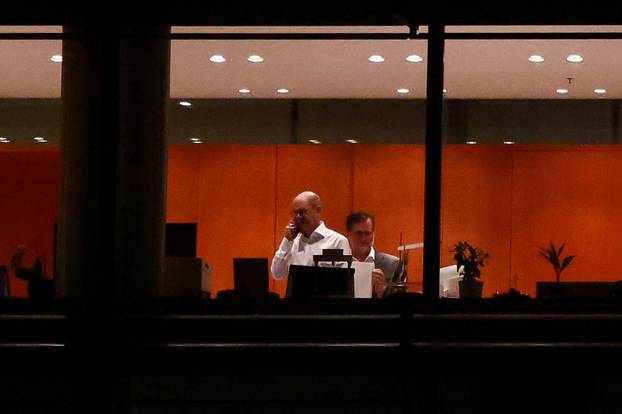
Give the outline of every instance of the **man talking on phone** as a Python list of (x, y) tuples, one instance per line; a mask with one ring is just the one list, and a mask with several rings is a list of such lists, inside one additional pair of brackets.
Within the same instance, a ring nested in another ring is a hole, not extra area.
[(290, 264), (313, 266), (313, 256), (322, 254), (323, 249), (342, 249), (344, 255), (351, 255), (351, 250), (346, 237), (326, 227), (322, 219), (322, 204), (319, 196), (313, 192), (305, 191), (296, 196), (292, 203), (292, 218), (285, 228), (284, 237), (272, 261), (271, 269), (273, 278), (277, 280), (285, 279), (288, 275)]

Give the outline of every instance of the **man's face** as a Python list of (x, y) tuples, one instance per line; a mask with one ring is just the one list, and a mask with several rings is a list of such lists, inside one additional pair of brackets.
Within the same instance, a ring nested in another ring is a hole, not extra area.
[(361, 252), (368, 253), (373, 246), (374, 240), (374, 233), (372, 221), (370, 218), (362, 222), (358, 222), (353, 224), (351, 229), (348, 234), (348, 238), (353, 252)]
[(308, 199), (304, 198), (297, 198), (293, 200), (292, 209), (292, 218), (299, 231), (308, 236), (319, 225), (321, 221), (320, 208), (310, 203)]

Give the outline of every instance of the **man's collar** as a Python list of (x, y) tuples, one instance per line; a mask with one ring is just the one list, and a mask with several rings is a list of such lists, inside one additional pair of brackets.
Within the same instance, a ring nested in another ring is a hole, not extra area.
[(323, 221), (321, 221), (319, 226), (312, 232), (311, 237), (313, 236), (313, 233), (317, 233), (323, 237), (326, 237), (328, 234), (328, 230)]
[(328, 235), (328, 230), (325, 225), (323, 221), (322, 220), (316, 229), (312, 232), (308, 238), (306, 237), (301, 233), (300, 232), (300, 237), (304, 239), (305, 240), (310, 240), (308, 241), (316, 240), (324, 238)]
[[(364, 261), (365, 262), (375, 262), (375, 250), (372, 245), (370, 252)], [(357, 261), (359, 260), (355, 258), (357, 257), (352, 256), (355, 261)]]
[(370, 252), (368, 256), (369, 259), (370, 257), (372, 261), (375, 261), (375, 250), (373, 246), (372, 245)]

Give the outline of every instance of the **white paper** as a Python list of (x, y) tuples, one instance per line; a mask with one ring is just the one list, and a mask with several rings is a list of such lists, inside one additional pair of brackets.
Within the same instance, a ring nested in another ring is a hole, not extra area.
[(353, 261), (351, 267), (355, 269), (354, 278), (354, 294), (355, 298), (372, 298), (372, 271), (374, 267), (374, 263), (360, 262)]

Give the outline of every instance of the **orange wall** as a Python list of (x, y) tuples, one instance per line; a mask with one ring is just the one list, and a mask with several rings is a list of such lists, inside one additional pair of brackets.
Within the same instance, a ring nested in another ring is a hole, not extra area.
[[(225, 145), (221, 146), (169, 146), (167, 218), (169, 222), (198, 222), (198, 255), (206, 259), (213, 268), (213, 292), (232, 287), (232, 257), (272, 257), (289, 217), (291, 199), (298, 193), (308, 189), (318, 192), (323, 198), (326, 224), (337, 231), (345, 231), (345, 217), (351, 210), (364, 209), (377, 215), (377, 249), (394, 253), (402, 231), (405, 243), (423, 241), (423, 219), (424, 147), (415, 145)], [(622, 241), (618, 221), (622, 208), (622, 179), (618, 173), (622, 168), (622, 149), (616, 146), (480, 146), (452, 145), (445, 147), (443, 154), (444, 170), (442, 192), (442, 265), (452, 265), (450, 250), (457, 239), (465, 240), (491, 253), (491, 262), (482, 270), (486, 296), (513, 286), (534, 295), (536, 280), (555, 280), (550, 265), (537, 256), (537, 247), (551, 242), (567, 244), (567, 253), (579, 254), (562, 276), (562, 280), (616, 280), (622, 278), (617, 266), (616, 248)], [(0, 238), (0, 264), (7, 264), (17, 244), (26, 244), (31, 250), (29, 261), (42, 256), (49, 274), (52, 267), (53, 227), (58, 211), (59, 157), (58, 148), (5, 146), (0, 151), (0, 212), (2, 219)], [(412, 252), (409, 271), (416, 288), (421, 279), (422, 250)], [(13, 295), (25, 296), (25, 283), (11, 277)], [(272, 281), (272, 289), (283, 294), (285, 283)]]
[(200, 166), (199, 173), (197, 255), (207, 260), (212, 268), (212, 292), (233, 288), (233, 257), (271, 257), (274, 251), (275, 189), (275, 164), (276, 150), (274, 146), (261, 145), (241, 146), (231, 145), (229, 146), (208, 146), (200, 148)]
[[(466, 240), (490, 253), (492, 258), (483, 271), (486, 296), (515, 287), (534, 296), (536, 280), (553, 280), (553, 274), (549, 264), (537, 256), (537, 247), (552, 241), (556, 243), (566, 242), (568, 252), (580, 254), (563, 275), (564, 280), (615, 280), (620, 278), (613, 251), (622, 238), (611, 219), (622, 205), (615, 190), (621, 186), (615, 172), (620, 170), (622, 159), (617, 146), (480, 146), (453, 145), (444, 147), (443, 160), (441, 255), (443, 267), (452, 264), (451, 246), (458, 240)], [(223, 146), (201, 147), (202, 162), (199, 168), (202, 179), (199, 185), (199, 222), (200, 234), (198, 253), (208, 260), (214, 269), (214, 291), (232, 286), (231, 260), (235, 251), (239, 256), (252, 255), (245, 243), (255, 243), (254, 255), (271, 258), (288, 220), (291, 199), (306, 188), (318, 192), (324, 199), (326, 224), (338, 231), (345, 231), (344, 220), (349, 211), (364, 209), (376, 214), (378, 229), (376, 247), (394, 254), (402, 231), (406, 244), (423, 240), (424, 147), (415, 145), (281, 145), (276, 146)], [(422, 261), (422, 250), (411, 252), (410, 278), (416, 288), (420, 288)], [(285, 282), (272, 282), (272, 289), (283, 294)], [(185, 146), (177, 150), (196, 154), (197, 148)], [(248, 211), (260, 217), (256, 223), (248, 219)], [(237, 234), (245, 229), (253, 229), (243, 239)], [(214, 227), (214, 222), (222, 222), (223, 214), (228, 224)], [(242, 221), (232, 219), (233, 211), (238, 211)], [(224, 198), (218, 197), (220, 187), (228, 195)], [(194, 168), (188, 168), (188, 175), (197, 174)], [(258, 187), (248, 193), (251, 182)], [(170, 188), (178, 185), (169, 178)], [(176, 213), (169, 208), (169, 218)], [(261, 198), (263, 205), (254, 205)]]
[(484, 283), (484, 295), (491, 296), (496, 290), (503, 291), (509, 289), (511, 230), (512, 194), (512, 160), (513, 148), (506, 146), (487, 145), (483, 146), (461, 145), (444, 146), (443, 157), (443, 172), (441, 208), (441, 267), (455, 264), (451, 251), (458, 240), (465, 240), (490, 254), (491, 260), (482, 270), (482, 279)]
[(622, 280), (622, 271), (619, 265), (619, 247), (622, 241), (622, 158), (620, 146), (573, 146), (543, 148), (538, 151), (521, 151), (516, 153), (514, 159), (514, 188), (512, 234), (512, 273), (519, 275), (518, 288), (533, 291), (536, 280), (555, 281), (555, 276), (550, 264), (537, 256), (537, 246), (547, 246), (550, 241), (557, 245), (566, 242), (565, 254), (578, 254), (573, 262), (562, 274), (561, 281), (577, 281), (594, 280), (607, 281)]
[[(423, 241), (423, 217), (425, 158), (424, 147), (419, 145), (358, 145), (353, 147), (354, 157), (353, 171), (354, 179), (353, 190), (354, 198), (353, 209), (358, 210), (367, 210), (376, 216), (376, 231), (375, 248), (397, 256), (396, 248), (399, 244), (401, 231), (404, 245)], [(413, 283), (413, 288), (420, 290), (422, 286), (423, 249), (409, 251), (409, 282)]]
[[(60, 160), (58, 150), (53, 148), (26, 146), (4, 146), (0, 152), (0, 265), (7, 265), (17, 245), (23, 244), (27, 247), (26, 264), (32, 266), (36, 258), (41, 258), (47, 274), (51, 276), (53, 272), (53, 240), (54, 224), (58, 215), (59, 171)], [(11, 271), (9, 277), (12, 296), (26, 297), (27, 283), (16, 278)]]

